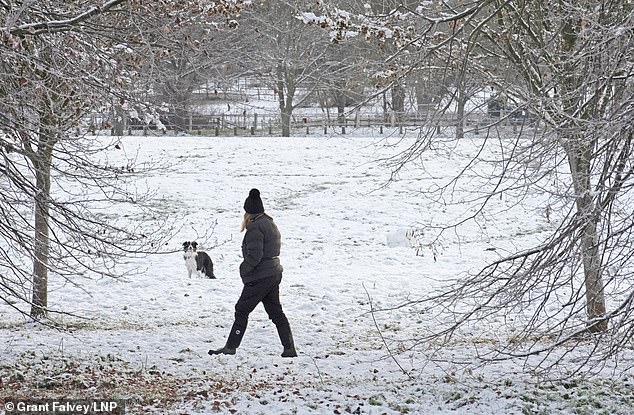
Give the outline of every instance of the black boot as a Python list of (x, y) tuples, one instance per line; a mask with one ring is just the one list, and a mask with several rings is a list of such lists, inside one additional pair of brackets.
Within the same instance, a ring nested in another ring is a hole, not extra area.
[(235, 355), (236, 353), (236, 349), (229, 348), (226, 346), (222, 347), (224, 348), (213, 350), (209, 350), (208, 353), (210, 355), (217, 355), (221, 354), (230, 355)]
[(288, 322), (278, 324), (277, 329), (280, 340), (284, 348), (283, 352), (280, 357), (297, 357), (297, 353), (295, 348), (293, 336)]
[(281, 355), (281, 357), (290, 358), (297, 357), (297, 353), (294, 347), (293, 345), (293, 347), (286, 349), (286, 347)]
[(236, 355), (236, 350), (239, 346), (242, 340), (246, 327), (240, 326), (234, 323), (232, 327), (228, 338), (225, 346), (219, 349), (213, 350), (209, 350), (208, 353), (210, 355), (216, 355), (220, 354), (231, 355)]

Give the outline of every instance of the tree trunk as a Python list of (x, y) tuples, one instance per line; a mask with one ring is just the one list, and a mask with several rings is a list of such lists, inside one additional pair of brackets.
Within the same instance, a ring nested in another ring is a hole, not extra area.
[(115, 136), (124, 136), (125, 120), (126, 115), (121, 106), (117, 105), (115, 108), (115, 112), (114, 117), (112, 133)]
[(584, 274), (584, 283), (586, 290), (586, 306), (588, 318), (588, 330), (592, 332), (601, 332), (608, 329), (608, 320), (593, 321), (604, 317), (606, 313), (605, 295), (601, 267), (601, 256), (598, 244), (597, 226), (599, 219), (592, 196), (591, 179), (590, 181), (591, 165), (590, 160), (591, 148), (589, 148), (578, 139), (572, 139), (567, 151), (576, 198), (577, 213), (579, 220), (584, 223), (581, 236), (581, 251)]
[(604, 286), (601, 270), (601, 258), (597, 243), (597, 225), (596, 220), (592, 220), (585, 226), (582, 238), (582, 254), (584, 269), (584, 282), (586, 289), (587, 314), (589, 319), (588, 328), (589, 332), (602, 332), (607, 330), (608, 326), (608, 320), (606, 319), (596, 322), (592, 320), (603, 318), (606, 313), (606, 308)]
[[(584, 273), (584, 284), (586, 291), (586, 307), (588, 318), (588, 331), (593, 332), (602, 332), (608, 329), (608, 320), (594, 321), (605, 317), (606, 308), (601, 259), (598, 243), (597, 227), (600, 216), (597, 211), (593, 199), (591, 178), (593, 153), (595, 144), (586, 137), (579, 135), (570, 134), (564, 137), (566, 150), (574, 187), (578, 218), (584, 223), (581, 238), (581, 251)], [(569, 114), (573, 114), (578, 106), (579, 92), (584, 81), (583, 77), (574, 61), (570, 60), (563, 63), (563, 72), (566, 77), (563, 82), (562, 95), (564, 106), (564, 111)], [(568, 56), (572, 56), (581, 28), (581, 21), (577, 18), (572, 18), (565, 21), (562, 29), (563, 49)]]
[(387, 125), (389, 118), (388, 109), (387, 96), (386, 92), (383, 92), (382, 96), (383, 110), (384, 123)]
[(417, 108), (418, 114), (428, 120), (433, 112), (434, 106), (434, 91), (431, 90), (431, 83), (421, 78), (416, 85), (415, 89), (417, 101)]
[(295, 88), (295, 84), (293, 76), (288, 71), (286, 67), (283, 63), (279, 63), (277, 69), (278, 99), (280, 108), (282, 128), (282, 137), (290, 137), (291, 129), (290, 127), (293, 108), (293, 103)]
[(282, 111), (281, 115), (282, 129), (282, 136), (285, 137), (290, 137), (290, 129), (291, 113), (286, 111)]
[(399, 124), (403, 121), (403, 118), (405, 110), (405, 90), (403, 86), (399, 84), (394, 84), (392, 88), (392, 106), (396, 119)]
[(172, 122), (177, 131), (184, 132), (189, 131), (189, 115), (187, 110), (185, 106), (181, 104), (174, 107), (174, 112)]
[(423, 80), (424, 79), (419, 79), (415, 86), (415, 91), (417, 103), (417, 110), (419, 114), (426, 114), (428, 109), (431, 102), (430, 96), (427, 90), (427, 86)]
[(345, 85), (342, 81), (338, 81), (334, 84), (336, 85), (335, 94), (335, 101), (337, 109), (337, 119), (339, 125), (345, 125), (345, 110), (346, 100)]
[(33, 285), (31, 315), (35, 319), (39, 319), (46, 316), (47, 312), (47, 303), (49, 256), (50, 243), (49, 238), (49, 200), (51, 183), (50, 180), (52, 156), (52, 149), (45, 145), (43, 149), (38, 150), (38, 160), (36, 164), (36, 179), (37, 193), (35, 197), (34, 226), (35, 231), (34, 238)]
[(463, 89), (459, 87), (457, 93), (457, 99), (456, 120), (457, 124), (456, 125), (456, 139), (460, 139), (464, 138), (464, 133), (465, 111), (465, 107), (467, 99), (467, 95)]

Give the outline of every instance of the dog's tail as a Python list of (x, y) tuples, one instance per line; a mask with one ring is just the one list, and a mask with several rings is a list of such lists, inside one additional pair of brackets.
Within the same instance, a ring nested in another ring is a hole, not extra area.
[(205, 275), (209, 278), (212, 279), (216, 279), (216, 275), (215, 277), (213, 270), (213, 267), (205, 267), (204, 270)]

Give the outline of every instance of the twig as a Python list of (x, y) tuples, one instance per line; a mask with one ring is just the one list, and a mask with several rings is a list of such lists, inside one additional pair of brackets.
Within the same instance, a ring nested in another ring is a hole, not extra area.
[(372, 299), (364, 283), (361, 283), (364, 289), (368, 298), (370, 306), (370, 313), (372, 317), (374, 324), (381, 339), (386, 348), (387, 352), (390, 357), (404, 374), (410, 379), (413, 379), (409, 372), (404, 369), (398, 361), (390, 349), (383, 335), (381, 330), (378, 325), (378, 323), (375, 317), (374, 311), (375, 311), (373, 306)]
[(317, 370), (318, 375), (320, 380), (320, 382), (323, 386), (324, 382), (324, 381), (322, 377), (321, 372), (314, 357), (311, 356), (311, 358)]

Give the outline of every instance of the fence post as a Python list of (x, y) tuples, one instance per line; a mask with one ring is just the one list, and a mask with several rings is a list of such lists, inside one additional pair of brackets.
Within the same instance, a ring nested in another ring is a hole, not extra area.
[(383, 132), (383, 125), (381, 124), (379, 130), (379, 132), (382, 136)]
[(188, 119), (189, 123), (188, 123), (189, 125), (189, 131), (191, 132), (193, 129), (193, 116), (190, 112), (189, 117), (189, 121)]
[(254, 115), (254, 119), (253, 128), (255, 129), (257, 128), (258, 120), (258, 115), (256, 112)]
[(215, 128), (215, 135), (218, 136), (219, 136), (219, 128), (217, 125)]
[(341, 131), (344, 136), (346, 133), (346, 128), (344, 124), (341, 128)]
[(253, 126), (251, 126), (250, 131), (251, 131), (251, 135), (255, 135), (255, 127)]
[(237, 136), (238, 134), (238, 127), (236, 126), (234, 126), (234, 136)]
[(270, 124), (268, 131), (269, 129), (269, 135), (272, 135), (272, 127)]

